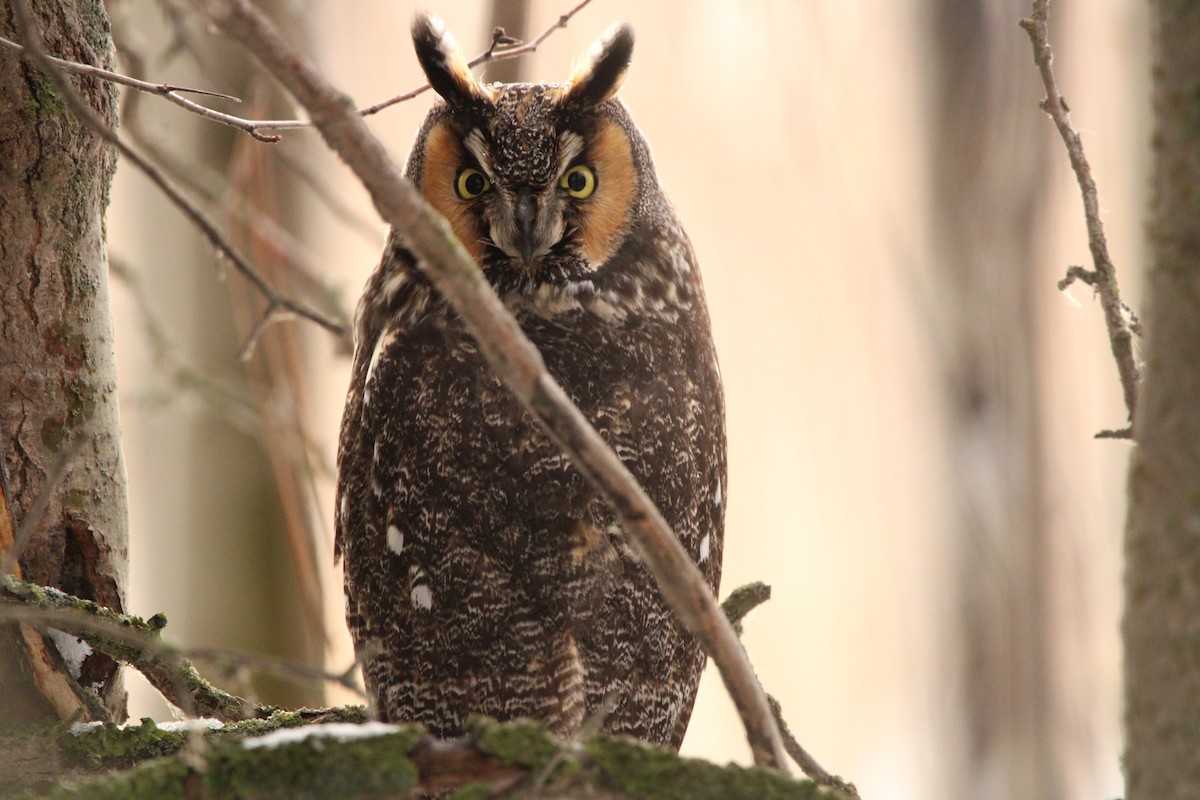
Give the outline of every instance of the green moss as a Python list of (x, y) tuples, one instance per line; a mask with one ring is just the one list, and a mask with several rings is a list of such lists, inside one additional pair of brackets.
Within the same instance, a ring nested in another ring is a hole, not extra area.
[[(153, 762), (130, 771), (59, 786), (49, 792), (36, 794), (37, 800), (73, 800), (86, 798), (86, 800), (174, 800), (188, 797), (186, 780), (193, 771), (181, 762), (173, 760)], [(31, 794), (26, 800), (35, 800)]]
[(31, 121), (50, 115), (55, 116), (68, 116), (68, 111), (57, 90), (53, 83), (39, 76), (33, 78), (31, 82), (31, 96), (27, 104), (26, 111), (27, 115), (31, 115)]
[[(171, 758), (148, 761), (126, 771), (63, 785), (43, 796), (50, 800), (73, 798), (178, 798), (237, 798), (241, 800), (318, 797), (364, 798), (399, 796), (418, 781), (418, 770), (407, 756), (423, 735), (421, 726), (406, 726), (393, 733), (345, 742), (317, 735), (275, 746), (246, 747), (244, 735), (266, 720), (254, 720), (203, 733), (209, 746)], [(163, 731), (147, 719), (139, 727), (120, 729), (112, 725), (101, 726), (79, 735), (77, 749), (86, 750), (94, 760), (113, 767), (136, 746), (181, 749), (194, 734), (187, 731)], [(275, 722), (296, 722), (306, 712), (285, 712), (271, 715)]]
[(475, 739), (477, 747), (482, 751), (497, 758), (506, 763), (532, 768), (541, 768), (558, 755), (561, 744), (539, 724), (526, 720), (501, 723), (489, 717), (476, 716), (468, 720), (468, 731)]
[[(58, 739), (64, 751), (88, 763), (99, 764), (125, 761), (132, 755), (141, 755), (172, 738), (182, 738), (178, 732), (162, 731), (154, 721), (144, 717), (138, 727), (126, 726), (122, 728), (112, 723), (106, 723), (77, 734), (65, 733)], [(165, 753), (170, 750), (169, 742), (167, 747), (163, 749)]]
[(585, 746), (588, 755), (600, 772), (599, 779), (607, 787), (640, 800), (773, 800), (805, 800), (830, 796), (810, 781), (797, 781), (774, 771), (758, 768), (722, 767), (700, 760), (679, 758), (676, 754), (619, 737), (604, 737), (590, 739)]
[(421, 730), (416, 726), (393, 733), (344, 743), (314, 736), (293, 743), (272, 748), (246, 748), (240, 745), (224, 745), (214, 750), (208, 760), (204, 781), (207, 794), (211, 796), (263, 800), (278, 798), (329, 797), (349, 798), (381, 796), (384, 792), (397, 794), (415, 785), (418, 779), (418, 771), (407, 755), (420, 738)]
[(36, 122), (38, 116), (39, 104), (35, 97), (32, 95), (26, 99), (22, 108), (22, 114), (25, 122), (31, 125)]
[(488, 800), (494, 796), (494, 788), (491, 783), (485, 782), (476, 782), (467, 784), (457, 789), (453, 795), (453, 800)]

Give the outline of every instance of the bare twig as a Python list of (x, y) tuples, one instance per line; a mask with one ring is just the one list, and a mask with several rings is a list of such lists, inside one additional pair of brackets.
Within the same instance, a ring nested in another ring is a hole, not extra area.
[[(261, 133), (257, 124), (253, 121), (220, 112), (184, 97), (180, 93), (191, 93), (241, 103), (238, 97), (218, 92), (163, 83), (152, 83), (90, 65), (45, 55), (45, 62), (61, 70), (87, 76), (95, 77), (132, 88), (139, 91), (163, 97), (181, 108), (211, 120), (240, 129), (262, 142), (269, 143), (279, 142), (280, 136)], [(26, 47), (0, 36), (0, 45), (24, 54)]]
[[(1097, 188), (1078, 133), (1071, 124), (1069, 110), (1058, 88), (1052, 66), (1053, 55), (1048, 40), (1049, 0), (1033, 0), (1031, 17), (1021, 20), (1019, 24), (1030, 37), (1034, 60), (1047, 93), (1040, 106), (1052, 119), (1065, 145), (1082, 194), (1090, 249), (1095, 271), (1087, 271), (1080, 267), (1072, 267), (1058, 288), (1065, 288), (1073, 279), (1081, 279), (1093, 287), (1100, 297), (1111, 347), (1120, 378), (1125, 404), (1130, 420), (1134, 419), (1140, 379), (1139, 370), (1133, 350), (1132, 337), (1140, 328), (1134, 315), (1121, 300), (1115, 268), (1109, 255), (1101, 218)], [(1109, 431), (1112, 439), (1122, 432)], [(1131, 427), (1126, 438), (1133, 438)]]
[(348, 335), (345, 326), (327, 316), (281, 294), (229, 243), (206, 214), (184, 196), (181, 191), (144, 157), (130, 147), (111, 129), (106, 125), (76, 91), (45, 52), (39, 34), (30, 17), (26, 0), (13, 0), (12, 6), (20, 33), (26, 47), (23, 55), (36, 63), (59, 90), (66, 104), (82, 123), (116, 148), (126, 160), (130, 161), (164, 192), (167, 196), (201, 231), (221, 256), (232, 262), (237, 270), (265, 297), (269, 306), (277, 306), (309, 320), (340, 336)]
[[(469, 66), (473, 68), (490, 62), (505, 60), (536, 52), (542, 43), (557, 31), (566, 27), (572, 18), (592, 1), (583, 0), (561, 15), (536, 38), (532, 42), (515, 46), (507, 46), (516, 41), (499, 28), (493, 30), (492, 40), (487, 49), (469, 61)], [(408, 91), (360, 110), (362, 116), (372, 115), (392, 106), (413, 99), (431, 88), (427, 82)], [(260, 130), (279, 130), (309, 127), (313, 125), (312, 121), (294, 120), (263, 121), (259, 125)]]
[[(185, 188), (208, 201), (208, 210), (225, 198), (229, 190), (224, 175), (192, 158), (184, 159), (176, 155), (147, 126), (140, 111), (142, 95), (134, 91), (124, 97), (121, 106), (121, 128), (149, 159)], [(298, 242), (296, 237), (274, 219), (261, 214), (254, 214), (250, 223), (258, 236), (270, 242), (272, 248), (280, 253), (289, 265), (289, 270), (303, 280), (299, 288), (311, 297), (317, 294), (323, 301), (324, 310), (339, 321), (346, 321), (350, 316), (337, 306), (336, 291), (323, 281), (307, 247)], [(365, 240), (376, 246), (382, 246), (384, 232), (362, 214), (352, 209), (316, 175), (307, 156), (293, 154), (285, 143), (269, 151), (312, 190), (310, 195)], [(147, 71), (145, 56), (122, 25), (114, 25), (113, 36), (119, 57), (131, 77), (144, 80)], [(240, 208), (243, 198), (235, 192)], [(166, 5), (164, 11), (175, 7)]]
[[(108, 70), (83, 63), (71, 61), (47, 55), (47, 61), (62, 70), (81, 75), (99, 78), (152, 94), (165, 97), (173, 102), (197, 113), (202, 113), (209, 110), (202, 107), (198, 111), (194, 104), (179, 96), (179, 93), (197, 94), (237, 102), (242, 102), (237, 97), (219, 92), (164, 83), (151, 83)], [(24, 53), (25, 46), (0, 36), (0, 46), (6, 47), (20, 53)]]
[(790, 730), (784, 719), (781, 706), (777, 699), (769, 695), (768, 700), (773, 716), (781, 730), (787, 752), (806, 775), (816, 783), (831, 789), (847, 798), (859, 798), (858, 791), (854, 784), (828, 772), (802, 747)]
[(259, 341), (265, 331), (272, 322), (278, 321), (281, 317), (281, 312), (278, 306), (271, 304), (261, 313), (246, 339), (239, 354), (239, 359), (243, 362), (247, 362), (253, 357)]
[[(43, 52), (37, 58), (42, 65), (51, 64), (60, 69), (82, 75), (97, 77), (147, 93), (161, 96), (184, 109), (203, 117), (244, 131), (257, 140), (266, 143), (277, 143), (281, 135), (264, 133), (270, 131), (312, 128), (314, 123), (309, 120), (254, 120), (217, 111), (183, 97), (180, 93), (192, 93), (241, 103), (237, 97), (213, 91), (184, 87), (171, 84), (149, 82), (87, 64), (56, 58)], [(469, 62), (472, 67), (494, 61), (502, 61), (534, 52), (553, 32), (566, 27), (572, 17), (592, 1), (583, 0), (562, 15), (532, 42), (510, 47), (516, 40), (506, 36), (502, 29), (495, 29), (490, 47)], [(367, 116), (414, 98), (429, 89), (426, 83), (411, 90), (362, 109), (359, 114)], [(0, 37), (0, 45), (24, 54), (25, 48), (19, 43)]]
[(743, 634), (742, 621), (750, 612), (771, 598), (771, 587), (764, 583), (757, 581), (737, 588), (721, 603), (721, 610), (728, 618), (739, 638)]
[(244, 0), (194, 0), (225, 34), (252, 52), (308, 111), (326, 141), (352, 169), (370, 193), (381, 216), (401, 234), (436, 287), (459, 314), (493, 370), (571, 458), (576, 466), (605, 496), (618, 515), (622, 529), (635, 540), (667, 603), (715, 662), (746, 727), (747, 737), (756, 763), (786, 770), (786, 757), (781, 738), (764, 693), (730, 623), (721, 612), (708, 585), (659, 512), (630, 473), (548, 373), (538, 353), (500, 301), (443, 218), (433, 212), (399, 170), (346, 97), (331, 86), (304, 57), (297, 53), (263, 14)]
[[(857, 798), (858, 794), (855, 785), (827, 771), (803, 747), (791, 732), (783, 716), (781, 705), (775, 697), (767, 694), (768, 703), (782, 735), (786, 751), (809, 779), (847, 798)], [(738, 635), (742, 635), (742, 622), (747, 615), (771, 598), (771, 587), (761, 582), (756, 581), (737, 588), (721, 603), (721, 609), (729, 619)]]

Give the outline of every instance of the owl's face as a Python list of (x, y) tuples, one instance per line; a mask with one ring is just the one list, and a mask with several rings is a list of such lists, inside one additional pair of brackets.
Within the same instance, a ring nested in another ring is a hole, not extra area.
[(629, 26), (615, 26), (594, 45), (590, 55), (565, 84), (482, 84), (474, 77), (446, 30), (434, 16), (419, 16), (412, 26), (416, 54), (433, 87), (446, 101), (430, 111), (409, 164), (409, 174), (430, 204), (449, 221), (455, 233), (498, 289), (584, 279), (608, 262), (630, 231), (637, 199), (653, 181), (653, 174), (643, 175), (633, 149), (645, 147), (620, 103), (613, 99), (629, 62), (634, 41)]

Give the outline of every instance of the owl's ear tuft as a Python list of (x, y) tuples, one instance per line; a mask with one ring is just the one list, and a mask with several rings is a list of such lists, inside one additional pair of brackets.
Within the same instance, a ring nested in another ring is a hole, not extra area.
[(614, 23), (591, 47), (586, 57), (577, 63), (573, 69), (563, 103), (582, 108), (594, 107), (615, 95), (620, 87), (631, 59), (634, 43), (633, 28), (627, 23)]
[(473, 75), (452, 34), (448, 31), (440, 18), (428, 12), (418, 12), (413, 21), (411, 29), (415, 52), (419, 62), (432, 88), (452, 106), (462, 106), (481, 102), (492, 103), (492, 92)]

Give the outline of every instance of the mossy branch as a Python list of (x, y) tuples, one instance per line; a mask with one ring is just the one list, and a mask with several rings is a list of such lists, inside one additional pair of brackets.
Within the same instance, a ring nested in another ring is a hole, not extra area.
[[(505, 723), (476, 718), (467, 737), (444, 741), (426, 735), (419, 726), (356, 726), (344, 724), (313, 726), (306, 732), (279, 731), (260, 738), (246, 738), (245, 726), (266, 724), (261, 721), (244, 722), (198, 736), (189, 741), (186, 733), (158, 731), (151, 723), (121, 730), (109, 724), (83, 736), (107, 736), (108, 747), (123, 735), (131, 741), (169, 742), (176, 755), (147, 762), (127, 771), (65, 782), (35, 795), (46, 800), (157, 798), (259, 798), (293, 796), (300, 790), (312, 797), (398, 798), (418, 796), (423, 792), (455, 791), (455, 797), (525, 798), (536, 781), (542, 781), (543, 797), (636, 800), (803, 800), (832, 796), (814, 783), (795, 780), (770, 769), (723, 766), (687, 758), (622, 737), (598, 735), (574, 742), (559, 741), (539, 725), (525, 721)], [(298, 723), (291, 718), (278, 728)]]
[(97, 650), (138, 670), (171, 703), (189, 714), (233, 721), (269, 714), (272, 709), (259, 708), (246, 700), (224, 692), (205, 681), (178, 649), (162, 640), (160, 634), (167, 621), (161, 613), (147, 620), (131, 615), (120, 614), (96, 603), (5, 575), (0, 598), (0, 616), (45, 627), (52, 627), (80, 638)]

